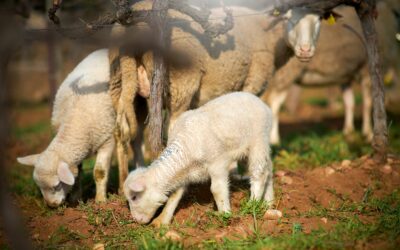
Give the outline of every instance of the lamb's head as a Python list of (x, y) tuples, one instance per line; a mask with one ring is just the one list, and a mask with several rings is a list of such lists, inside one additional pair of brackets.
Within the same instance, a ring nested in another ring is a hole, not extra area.
[(316, 45), (319, 35), (321, 23), (321, 15), (302, 8), (295, 8), (289, 10), (284, 16), (286, 22), (285, 39), (287, 43), (293, 50), (297, 58), (301, 61), (305, 62), (310, 60), (314, 56)]
[(51, 207), (57, 207), (61, 205), (65, 200), (68, 193), (71, 189), (75, 181), (75, 177), (69, 165), (60, 159), (54, 154), (43, 153), (39, 154), (22, 157), (17, 158), (18, 162), (25, 165), (29, 165), (34, 166), (33, 177), (35, 182), (39, 187), (47, 205)]
[(150, 222), (159, 207), (167, 201), (168, 197), (164, 193), (159, 191), (151, 176), (146, 168), (138, 168), (131, 172), (126, 180), (124, 184), (124, 193), (128, 201), (130, 209), (133, 219), (137, 222), (141, 224), (146, 224)]

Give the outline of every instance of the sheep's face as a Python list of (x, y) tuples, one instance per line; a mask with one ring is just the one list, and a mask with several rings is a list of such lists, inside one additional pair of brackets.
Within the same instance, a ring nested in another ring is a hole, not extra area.
[(154, 187), (149, 184), (150, 182), (149, 178), (145, 174), (147, 170), (143, 168), (139, 168), (134, 171), (130, 173), (124, 184), (124, 193), (128, 201), (132, 217), (137, 222), (141, 224), (146, 224), (150, 222), (159, 207), (167, 201), (168, 197)]
[(287, 19), (285, 35), (285, 39), (288, 44), (293, 50), (297, 58), (301, 61), (305, 62), (310, 60), (314, 56), (316, 44), (319, 36), (321, 21), (321, 17), (317, 14), (311, 13), (307, 10), (299, 8), (289, 10), (284, 17)]
[(46, 203), (49, 207), (57, 207), (61, 205), (65, 200), (68, 193), (75, 182), (75, 178), (70, 169), (67, 163), (61, 161), (57, 158), (53, 157), (47, 157), (43, 154), (37, 154), (39, 155), (34, 155), (23, 157), (17, 159), (21, 164), (30, 165), (34, 166), (33, 177), (35, 182), (39, 187), (44, 199)]

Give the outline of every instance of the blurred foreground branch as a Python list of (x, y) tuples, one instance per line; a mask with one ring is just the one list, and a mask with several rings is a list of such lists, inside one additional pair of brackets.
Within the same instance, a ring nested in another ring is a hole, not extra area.
[(14, 54), (21, 44), (23, 39), (22, 28), (15, 20), (14, 15), (6, 13), (0, 16), (0, 71), (0, 141), (0, 168), (0, 215), (6, 237), (11, 245), (12, 249), (28, 250), (33, 248), (29, 239), (28, 234), (24, 226), (23, 219), (19, 209), (16, 205), (9, 191), (9, 185), (7, 175), (8, 169), (5, 169), (4, 159), (6, 159), (7, 138), (9, 128), (7, 104), (7, 90), (6, 75), (8, 63), (12, 55)]

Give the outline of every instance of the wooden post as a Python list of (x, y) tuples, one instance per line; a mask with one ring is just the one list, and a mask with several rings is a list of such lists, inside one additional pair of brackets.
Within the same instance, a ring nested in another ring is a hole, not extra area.
[(380, 57), (378, 49), (378, 42), (374, 19), (377, 15), (376, 10), (376, 0), (365, 0), (356, 9), (361, 22), (363, 32), (366, 40), (369, 70), (372, 86), (373, 114), (373, 125), (374, 135), (372, 145), (374, 152), (374, 159), (380, 163), (386, 162), (388, 145), (388, 141), (387, 118), (385, 108), (385, 99), (384, 86), (381, 71)]
[(153, 77), (150, 94), (150, 106), (149, 113), (150, 117), (149, 121), (151, 149), (156, 155), (161, 152), (163, 145), (162, 139), (163, 137), (163, 122), (162, 111), (163, 105), (164, 87), (168, 82), (168, 73), (167, 64), (163, 56), (162, 51), (168, 46), (169, 36), (167, 25), (168, 0), (154, 0), (153, 5), (152, 26), (154, 34), (155, 34), (158, 46), (154, 51), (154, 68)]

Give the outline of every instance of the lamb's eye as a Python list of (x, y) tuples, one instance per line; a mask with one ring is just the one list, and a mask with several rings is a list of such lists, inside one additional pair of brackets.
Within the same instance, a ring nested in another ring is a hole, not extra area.
[(132, 196), (131, 200), (134, 201), (136, 200), (136, 196)]
[(59, 184), (53, 187), (53, 191), (55, 191), (56, 192), (61, 190), (62, 188), (62, 183), (60, 182)]

